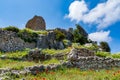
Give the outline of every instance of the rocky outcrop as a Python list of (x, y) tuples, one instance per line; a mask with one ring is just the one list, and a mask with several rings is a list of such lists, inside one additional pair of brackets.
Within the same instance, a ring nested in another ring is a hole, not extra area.
[(27, 22), (26, 27), (27, 28), (29, 28), (33, 30), (38, 30), (36, 31), (41, 30), (45, 30), (46, 28), (46, 24), (44, 19), (42, 18), (44, 17), (39, 16), (35, 16)]
[[(22, 50), (26, 48), (30, 48), (32, 49), (37, 47), (38, 48), (46, 49), (47, 48), (52, 49), (50, 48), (55, 49), (63, 49), (65, 48), (63, 42), (61, 41), (57, 41), (55, 35), (54, 31), (47, 32), (49, 33), (46, 35), (39, 34), (38, 36), (34, 36), (32, 37), (26, 32), (20, 36), (22, 36), (23, 37), (19, 37), (19, 34), (15, 32), (3, 30), (1, 28), (0, 33), (0, 50), (3, 51), (7, 52), (10, 51)], [(27, 40), (31, 42), (29, 42), (25, 41)]]
[(50, 48), (55, 49), (64, 49), (65, 48), (63, 42), (61, 41), (57, 41), (55, 35), (54, 31), (49, 31), (47, 35), (39, 35), (37, 42), (37, 47), (40, 48), (44, 48), (42, 49), (47, 48), (52, 49)]
[(73, 39), (73, 34), (72, 33), (73, 31), (71, 27), (69, 30), (67, 30), (59, 28), (57, 28), (55, 29), (63, 33), (63, 35), (64, 33), (66, 37), (64, 37), (68, 40), (72, 41)]
[(3, 30), (0, 30), (0, 50), (3, 51), (7, 52), (10, 51), (22, 50), (26, 48), (35, 48), (36, 44), (35, 46), (35, 43), (32, 43), (24, 42), (24, 40), (23, 40), (17, 36), (17, 34), (15, 32)]

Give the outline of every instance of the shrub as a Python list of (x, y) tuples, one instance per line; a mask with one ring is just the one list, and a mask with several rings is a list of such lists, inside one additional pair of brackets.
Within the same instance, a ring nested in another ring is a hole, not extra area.
[(24, 30), (20, 30), (18, 34), (18, 36), (26, 42), (36, 42), (38, 35), (37, 33), (32, 31), (33, 30), (27, 29), (22, 29)]
[(18, 28), (13, 26), (10, 26), (8, 27), (2, 29), (4, 30), (10, 31), (18, 33), (19, 31), (19, 29)]
[(65, 38), (65, 34), (58, 30), (54, 30), (56, 36), (56, 40), (60, 41), (64, 39)]
[(84, 44), (88, 42), (87, 38), (87, 34), (83, 28), (79, 25), (76, 25), (76, 28), (73, 32), (74, 39), (73, 42), (77, 43)]
[(110, 52), (110, 48), (107, 42), (100, 42), (100, 46), (102, 50), (106, 52)]

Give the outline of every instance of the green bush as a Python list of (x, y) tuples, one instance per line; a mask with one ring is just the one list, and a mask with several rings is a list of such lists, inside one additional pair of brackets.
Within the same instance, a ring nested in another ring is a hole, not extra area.
[(18, 33), (19, 31), (19, 29), (18, 28), (13, 26), (10, 26), (8, 27), (2, 29), (4, 30), (10, 31)]
[(104, 52), (98, 51), (96, 54), (96, 56), (102, 57), (106, 57), (110, 56), (110, 53), (108, 52)]
[(101, 47), (103, 51), (108, 52), (110, 52), (110, 48), (107, 42), (100, 42), (100, 47)]
[(29, 29), (22, 29), (24, 30), (20, 30), (18, 34), (18, 36), (26, 42), (36, 42), (38, 35), (37, 33)]
[[(74, 39), (73, 42), (76, 43), (80, 43), (82, 45), (88, 42), (87, 38), (87, 34), (83, 28), (79, 25), (76, 25), (76, 28), (73, 32)], [(85, 36), (85, 34), (86, 34), (86, 35)]]
[(65, 38), (65, 34), (58, 30), (54, 30), (56, 36), (56, 40), (60, 41), (64, 39)]

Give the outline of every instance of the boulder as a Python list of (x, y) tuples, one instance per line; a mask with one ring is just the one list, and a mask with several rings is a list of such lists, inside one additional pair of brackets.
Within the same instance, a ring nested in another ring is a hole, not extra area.
[(35, 16), (27, 22), (26, 27), (27, 28), (29, 28), (33, 30), (45, 30), (46, 28), (46, 24), (44, 19), (42, 18), (44, 17), (39, 16)]

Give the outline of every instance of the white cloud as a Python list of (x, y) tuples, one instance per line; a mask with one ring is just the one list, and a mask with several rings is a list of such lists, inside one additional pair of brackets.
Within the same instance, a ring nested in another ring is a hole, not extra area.
[(88, 9), (86, 3), (85, 4), (84, 0), (80, 1), (75, 1), (72, 3), (71, 4), (69, 8), (70, 13), (65, 17), (71, 18), (71, 21), (76, 20), (78, 22), (82, 20), (83, 19), (83, 15), (87, 12), (88, 12)]
[(103, 3), (99, 3), (97, 6), (90, 10), (88, 9), (87, 5), (84, 0), (80, 1), (75, 1), (72, 3), (71, 4), (69, 7), (69, 14), (66, 16), (72, 20), (76, 20), (77, 22), (81, 21), (85, 23), (93, 24), (97, 24), (98, 25), (97, 27), (98, 29), (102, 29), (106, 28), (112, 24), (113, 24), (118, 21), (120, 21), (120, 16), (119, 18), (120, 12), (120, 0), (107, 0), (107, 1)]
[(96, 41), (99, 42), (104, 41), (108, 42), (112, 40), (113, 39), (109, 36), (110, 32), (111, 31), (99, 31), (101, 32), (97, 32), (89, 34), (88, 38), (89, 36), (89, 40), (90, 38), (92, 41)]

